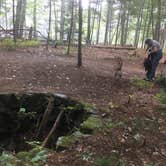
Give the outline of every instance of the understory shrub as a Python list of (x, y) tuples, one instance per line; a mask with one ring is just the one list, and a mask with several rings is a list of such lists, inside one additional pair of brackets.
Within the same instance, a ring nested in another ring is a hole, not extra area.
[(40, 41), (34, 40), (22, 40), (24, 41), (20, 40), (16, 40), (18, 41), (15, 43), (12, 38), (7, 38), (5, 39), (0, 42), (0, 46), (1, 48), (6, 50), (9, 51), (15, 50), (17, 48), (32, 47), (36, 47), (40, 45)]

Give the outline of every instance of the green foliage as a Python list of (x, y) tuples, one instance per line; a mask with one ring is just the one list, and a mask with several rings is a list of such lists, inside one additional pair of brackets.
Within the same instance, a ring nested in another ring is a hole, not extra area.
[(8, 51), (12, 51), (16, 49), (17, 48), (34, 47), (36, 47), (40, 45), (40, 42), (36, 40), (26, 40), (22, 41), (18, 40), (16, 43), (12, 40), (14, 39), (8, 38), (7, 38), (5, 39), (2, 41), (1, 40), (0, 46), (1, 48), (6, 50)]
[(134, 125), (137, 131), (138, 130), (143, 130), (141, 129), (148, 130), (152, 130), (150, 131), (157, 130), (159, 126), (159, 125), (157, 120), (143, 119), (139, 117), (136, 118), (134, 123), (136, 123)]
[(148, 81), (137, 78), (134, 78), (132, 81), (133, 85), (139, 88), (144, 89), (149, 89), (153, 87), (153, 83), (149, 82)]
[(91, 112), (91, 110), (95, 110), (96, 109), (95, 106), (89, 103), (83, 102), (81, 102), (82, 105), (87, 112)]
[(46, 153), (48, 153), (45, 149), (39, 148), (35, 148), (28, 152), (20, 152), (15, 156), (9, 153), (5, 152), (4, 151), (0, 157), (0, 165), (3, 166), (16, 166), (20, 165), (29, 166), (38, 166), (42, 164), (40, 163), (45, 164), (46, 162), (47, 157)]
[(28, 152), (19, 152), (16, 156), (18, 159), (26, 163), (27, 165), (28, 166), (38, 166), (42, 163), (46, 163), (47, 155), (45, 155), (49, 152), (48, 151), (39, 147), (37, 148), (35, 148), (31, 150)]
[(154, 166), (154, 164), (150, 163), (148, 164), (143, 165), (145, 166)]
[(72, 111), (80, 111), (84, 109), (85, 109), (83, 105), (81, 104), (75, 104), (77, 105), (72, 106), (74, 105), (70, 105), (64, 108), (64, 110), (68, 112), (69, 110), (69, 112)]
[(102, 122), (98, 117), (94, 116), (90, 116), (88, 119), (81, 124), (81, 130), (86, 133), (87, 131), (87, 133), (90, 132), (91, 132), (102, 127)]
[(115, 156), (111, 156), (110, 158), (105, 157), (97, 159), (96, 162), (95, 166), (96, 165), (97, 166), (116, 166), (114, 165), (123, 166), (124, 165), (122, 161), (120, 160)]
[(41, 142), (37, 141), (30, 141), (32, 142), (27, 141), (26, 143), (28, 144), (33, 148), (39, 148), (41, 146)]
[(17, 115), (19, 119), (23, 119), (27, 118), (32, 119), (35, 117), (36, 113), (37, 112), (26, 112), (26, 109), (24, 108), (20, 108), (19, 113), (18, 111)]
[(12, 51), (16, 49), (16, 45), (14, 41), (12, 40), (14, 39), (7, 38), (5, 39), (2, 41), (1, 40), (0, 46), (1, 48), (7, 50), (8, 51)]
[(0, 162), (1, 166), (18, 166), (16, 165), (21, 164), (21, 161), (19, 160), (11, 154), (6, 152), (5, 153), (4, 151), (0, 157)]
[(81, 155), (82, 160), (86, 161), (90, 161), (92, 157), (93, 153), (91, 152), (87, 152), (82, 154)]
[(36, 40), (23, 40), (25, 41), (20, 41), (16, 43), (16, 45), (19, 49), (19, 47), (25, 48), (23, 47), (38, 47), (40, 44), (40, 42)]
[(57, 43), (56, 44), (59, 46), (64, 45), (64, 42), (60, 40), (55, 42)]
[(65, 149), (70, 147), (75, 141), (75, 137), (72, 135), (68, 136), (60, 137), (57, 142), (56, 147), (57, 149), (62, 148), (64, 148)]
[(156, 94), (155, 98), (163, 104), (166, 104), (166, 92), (162, 91), (161, 92)]
[(112, 121), (109, 119), (107, 119), (104, 123), (106, 128), (111, 129), (115, 127), (117, 125), (114, 125)]
[(26, 111), (26, 109), (24, 108), (20, 108), (19, 112), (22, 113), (20, 112), (25, 113)]
[(56, 148), (59, 149), (67, 149), (68, 148), (80, 138), (86, 137), (89, 135), (85, 135), (80, 132), (81, 131), (77, 131), (75, 132), (71, 135), (60, 137), (59, 136), (58, 140), (56, 144)]

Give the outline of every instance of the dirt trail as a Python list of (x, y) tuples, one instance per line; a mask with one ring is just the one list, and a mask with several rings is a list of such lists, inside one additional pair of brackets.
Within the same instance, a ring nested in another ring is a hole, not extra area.
[[(98, 100), (101, 104), (100, 100), (107, 101), (114, 95), (112, 88), (117, 88), (112, 86), (114, 83), (113, 79), (114, 73), (114, 69), (116, 65), (116, 58), (117, 56), (122, 58), (124, 63), (123, 68), (123, 79), (125, 80), (137, 76), (143, 78), (144, 76), (144, 70), (142, 66), (143, 59), (140, 55), (134, 56), (135, 52), (133, 51), (120, 50), (96, 49), (87, 48), (83, 50), (83, 67), (79, 69), (76, 66), (76, 57), (72, 56), (66, 57), (62, 48), (57, 49), (53, 49), (47, 54), (43, 47), (38, 48), (34, 48), (22, 50), (18, 50), (14, 52), (0, 52), (0, 92), (31, 91), (40, 91), (49, 92), (64, 93), (75, 98), (82, 98), (92, 102)], [(166, 66), (162, 70), (160, 66), (159, 72), (164, 69), (166, 72)], [(125, 85), (121, 84), (123, 89)]]
[[(79, 100), (93, 104), (102, 109), (110, 107), (110, 103), (114, 103), (120, 106), (118, 109), (114, 109), (107, 114), (106, 113), (106, 118), (111, 120), (115, 124), (123, 122), (125, 125), (109, 130), (104, 129), (100, 132), (86, 139), (81, 140), (72, 146), (71, 149), (57, 153), (50, 154), (48, 161), (48, 166), (63, 166), (76, 165), (84, 166), (93, 165), (91, 163), (96, 156), (109, 156), (114, 152), (118, 152), (120, 158), (126, 161), (129, 166), (144, 166), (145, 163), (153, 163), (161, 166), (165, 166), (165, 160), (164, 156), (165, 152), (165, 132), (166, 120), (162, 113), (155, 111), (156, 102), (154, 99), (154, 94), (158, 92), (158, 87), (154, 86), (153, 89), (146, 89), (142, 90), (131, 85), (130, 79), (134, 77), (144, 78), (144, 70), (142, 64), (144, 59), (142, 51), (138, 51), (136, 56), (134, 51), (99, 49), (84, 48), (83, 53), (83, 67), (79, 68), (76, 67), (76, 53), (70, 56), (66, 57), (62, 48), (52, 49), (47, 53), (42, 47), (34, 48), (22, 50), (18, 50), (14, 52), (0, 52), (0, 92), (43, 92), (62, 93)], [(121, 80), (117, 81), (114, 78), (115, 69), (117, 64), (116, 58), (118, 57), (122, 58), (123, 62), (123, 76)], [(143, 137), (147, 141), (143, 148), (141, 147), (136, 147), (133, 137), (138, 134)], [(158, 71), (159, 75), (162, 71), (166, 73), (166, 65), (160, 64)], [(123, 137), (126, 132), (126, 128), (131, 130), (125, 143)], [(90, 153), (94, 154), (89, 158), (90, 162), (87, 162), (83, 157)], [(160, 127), (154, 129), (156, 121)], [(139, 126), (134, 126), (138, 122), (143, 124)], [(148, 122), (149, 128), (143, 126)], [(157, 146), (161, 151), (156, 150)], [(129, 97), (131, 97), (131, 102), (129, 102)], [(99, 116), (103, 116), (102, 111)]]

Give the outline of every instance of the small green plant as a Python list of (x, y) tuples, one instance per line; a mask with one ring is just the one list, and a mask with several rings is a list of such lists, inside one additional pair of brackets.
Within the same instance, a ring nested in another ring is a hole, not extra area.
[(88, 119), (81, 124), (81, 130), (85, 133), (90, 133), (101, 128), (102, 126), (102, 122), (100, 118), (95, 116), (90, 116)]
[(42, 164), (45, 164), (47, 159), (47, 154), (46, 156), (47, 151), (45, 149), (39, 148), (35, 148), (28, 152), (19, 152), (16, 156), (7, 152), (3, 152), (1, 156), (0, 157), (0, 165), (3, 166), (16, 166), (20, 165), (31, 166), (38, 166)]
[(57, 41), (56, 40), (56, 44), (59, 46), (64, 45), (64, 42), (61, 40)]
[(34, 119), (34, 118), (36, 114), (36, 112), (26, 112), (26, 109), (24, 108), (20, 108), (19, 112), (17, 114), (18, 118), (21, 119), (29, 118), (30, 119)]
[(6, 152), (3, 152), (1, 156), (0, 157), (0, 165), (3, 166), (16, 166), (22, 163), (21, 162), (21, 161), (15, 157), (11, 154)]
[(159, 125), (157, 120), (141, 119), (143, 118), (137, 117), (136, 118), (134, 122), (134, 125), (137, 130), (143, 130), (141, 129), (148, 130), (152, 130), (150, 131), (157, 130), (159, 126)]
[(114, 165), (123, 166), (124, 165), (122, 160), (118, 159), (116, 156), (112, 156), (109, 158), (105, 157), (97, 159), (96, 162), (96, 164), (94, 165), (99, 166), (116, 166)]
[(0, 46), (3, 50), (4, 49), (8, 51), (12, 51), (16, 49), (16, 45), (14, 41), (12, 40), (14, 39), (8, 38), (4, 39), (0, 44)]
[(135, 78), (132, 80), (132, 84), (137, 87), (143, 89), (151, 89), (153, 87), (153, 83), (149, 82), (148, 81), (137, 78)]
[(143, 165), (145, 166), (154, 166), (154, 164), (150, 163), (148, 164)]
[(23, 47), (36, 47), (40, 45), (40, 42), (36, 40), (26, 40), (22, 41), (18, 41), (16, 44), (16, 45), (19, 49), (19, 47), (25, 48)]
[(25, 41), (19, 40), (15, 43), (12, 38), (8, 38), (4, 39), (2, 42), (1, 40), (0, 46), (3, 50), (4, 49), (8, 51), (12, 51), (16, 49), (17, 48), (33, 47), (36, 47), (40, 45), (40, 41), (34, 40), (23, 40)]
[(46, 153), (47, 154), (48, 153), (47, 150), (40, 147), (35, 148), (33, 149), (28, 152), (19, 152), (16, 156), (18, 159), (24, 163), (26, 163), (27, 166), (37, 166), (41, 165), (42, 162), (42, 164), (46, 163), (47, 157)]
[(63, 108), (63, 109), (68, 112), (73, 111), (79, 111), (85, 109), (83, 105), (81, 104), (77, 104), (73, 106), (71, 105)]
[(111, 120), (109, 119), (107, 119), (107, 121), (106, 119), (104, 123), (106, 128), (111, 129), (115, 127), (115, 126)]
[(26, 143), (28, 144), (33, 148), (37, 148), (41, 146), (41, 142), (37, 141), (30, 141), (32, 142), (27, 141)]
[(96, 109), (95, 105), (90, 104), (85, 102), (81, 102), (81, 104), (84, 108), (85, 110), (89, 112), (89, 111), (93, 110), (97, 110)]
[(162, 91), (161, 92), (156, 94), (155, 99), (156, 99), (162, 103), (162, 104), (166, 104), (166, 92)]

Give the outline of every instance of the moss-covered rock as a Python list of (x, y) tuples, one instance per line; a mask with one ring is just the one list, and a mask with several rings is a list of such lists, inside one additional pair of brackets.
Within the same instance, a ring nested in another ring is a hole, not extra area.
[(75, 142), (81, 138), (89, 136), (90, 135), (85, 135), (82, 133), (78, 131), (75, 132), (71, 135), (67, 136), (59, 137), (57, 143), (56, 144), (56, 148), (59, 150), (63, 149), (67, 149), (71, 147), (71, 145), (75, 143)]
[(100, 118), (96, 116), (90, 116), (88, 119), (81, 124), (81, 131), (84, 133), (92, 133), (93, 131), (102, 127), (102, 122)]
[(92, 114), (96, 115), (98, 112), (98, 111), (95, 106), (94, 104), (87, 103), (85, 102), (81, 102), (81, 103), (88, 114)]
[(58, 149), (68, 149), (75, 141), (75, 136), (74, 138), (71, 134), (70, 136), (59, 137), (57, 142), (56, 147)]

